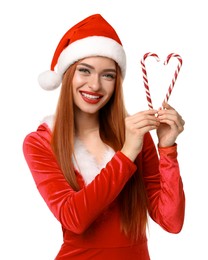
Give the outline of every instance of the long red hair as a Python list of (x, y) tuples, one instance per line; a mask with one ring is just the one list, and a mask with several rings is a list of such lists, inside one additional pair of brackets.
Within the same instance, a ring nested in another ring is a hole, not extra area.
[[(62, 85), (56, 112), (54, 126), (52, 136), (52, 145), (54, 152), (66, 179), (72, 188), (76, 191), (80, 189), (77, 182), (72, 161), (68, 158), (72, 158), (74, 150), (74, 143), (75, 129), (73, 104), (72, 83), (73, 76), (76, 69), (77, 62), (69, 67), (63, 78)], [(144, 236), (146, 231), (147, 217), (147, 199), (144, 185), (141, 170), (138, 169), (136, 173), (128, 181), (118, 197), (120, 207), (121, 219), (121, 228), (125, 234), (130, 236), (132, 239), (136, 239), (140, 236)], [(124, 120), (127, 114), (124, 103), (122, 88), (122, 80), (120, 68), (117, 64), (117, 74), (114, 93), (109, 101), (99, 112), (100, 136), (103, 142), (112, 147), (116, 151), (120, 150), (123, 146), (125, 138), (125, 125)]]

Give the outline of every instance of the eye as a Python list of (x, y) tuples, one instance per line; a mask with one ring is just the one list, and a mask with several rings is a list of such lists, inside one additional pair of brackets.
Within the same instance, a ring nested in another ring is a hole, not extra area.
[(116, 74), (112, 73), (107, 73), (103, 75), (103, 77), (109, 79), (110, 80), (111, 79), (115, 79), (116, 78)]
[(84, 74), (90, 74), (90, 70), (86, 68), (82, 67), (80, 67), (79, 66), (78, 71)]

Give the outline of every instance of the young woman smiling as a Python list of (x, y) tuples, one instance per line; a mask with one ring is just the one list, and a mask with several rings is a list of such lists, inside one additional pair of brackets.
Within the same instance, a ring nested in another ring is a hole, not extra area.
[[(183, 130), (184, 126), (184, 121), (177, 111), (168, 104), (162, 104), (165, 109), (141, 111), (133, 115), (127, 114), (124, 104), (122, 90), (122, 83), (125, 76), (126, 66), (126, 56), (119, 37), (111, 25), (100, 14), (95, 14), (80, 22), (67, 31), (59, 43), (53, 57), (51, 65), (51, 71), (44, 72), (39, 78), (40, 85), (47, 90), (54, 89), (61, 84), (61, 91), (55, 115), (49, 118), (45, 118), (37, 130), (28, 134), (24, 140), (23, 149), (25, 157), (38, 189), (50, 210), (62, 225), (63, 233), (63, 244), (55, 259), (112, 259), (116, 260), (137, 259), (146, 260), (150, 259), (147, 243), (146, 230), (148, 215), (165, 230), (172, 233), (179, 233), (182, 227), (184, 219), (185, 199), (177, 156), (177, 148), (176, 139)], [(158, 143), (157, 150), (150, 134), (151, 130), (157, 130)]]

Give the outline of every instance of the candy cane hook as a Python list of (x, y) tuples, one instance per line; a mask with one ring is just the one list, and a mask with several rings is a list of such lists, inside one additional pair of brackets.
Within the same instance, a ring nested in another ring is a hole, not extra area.
[(143, 76), (143, 80), (146, 93), (146, 96), (149, 108), (152, 109), (153, 109), (153, 108), (150, 92), (148, 80), (147, 75), (146, 67), (145, 62), (146, 58), (151, 56), (155, 58), (157, 61), (161, 61), (160, 60), (157, 54), (151, 52), (147, 52), (149, 53), (144, 54), (143, 59), (141, 61), (142, 70)]
[(173, 53), (172, 53), (168, 55), (166, 61), (165, 60), (164, 65), (167, 65), (169, 61), (172, 57), (176, 57), (178, 60), (179, 61), (177, 67), (175, 71), (174, 76), (168, 89), (168, 91), (163, 102), (166, 102), (167, 103), (169, 99), (170, 96), (175, 84), (177, 78), (182, 65), (182, 59), (180, 55)]

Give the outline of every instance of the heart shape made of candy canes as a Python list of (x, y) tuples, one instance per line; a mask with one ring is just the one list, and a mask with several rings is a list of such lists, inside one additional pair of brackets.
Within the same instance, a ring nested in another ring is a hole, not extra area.
[[(143, 79), (148, 105), (150, 109), (153, 109), (152, 99), (151, 98), (147, 74), (145, 63), (146, 58), (151, 56), (153, 57), (159, 62), (160, 60), (157, 54), (151, 52), (147, 52), (149, 53), (144, 54), (143, 58), (141, 61), (142, 71), (143, 75)], [(167, 65), (169, 61), (172, 57), (176, 57), (178, 60), (178, 64), (173, 77), (170, 85), (169, 85), (167, 93), (164, 99), (164, 102), (168, 102), (169, 98), (171, 94), (177, 78), (181, 68), (182, 64), (182, 59), (180, 55), (173, 53), (172, 53), (168, 55), (164, 63), (164, 65)]]

